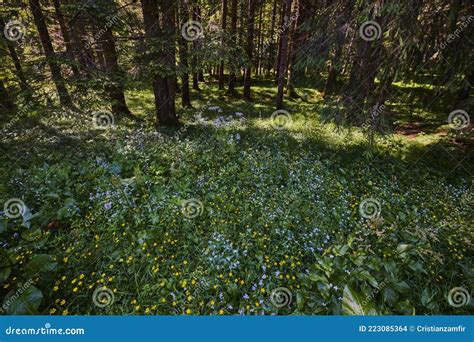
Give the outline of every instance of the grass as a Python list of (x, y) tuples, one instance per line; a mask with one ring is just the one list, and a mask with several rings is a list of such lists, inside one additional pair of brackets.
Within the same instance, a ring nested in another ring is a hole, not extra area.
[[(319, 118), (325, 102), (319, 93), (309, 88), (300, 90), (305, 100), (288, 101), (287, 109), (291, 117), (280, 130), (271, 118), (273, 92), (269, 82), (257, 81), (253, 89), (254, 102), (228, 98), (211, 83), (202, 84), (202, 92), (194, 94), (193, 109), (179, 109), (185, 128), (155, 132), (148, 124), (140, 128), (123, 122), (103, 131), (93, 129), (90, 121), (78, 116), (60, 119), (53, 115), (39, 119), (40, 125), (24, 122), (2, 137), (1, 199), (20, 198), (28, 208), (20, 218), (0, 218), (1, 241), (0, 288), (6, 313), (83, 314), (473, 314), (473, 306), (454, 307), (449, 301), (451, 289), (473, 285), (472, 159), (469, 152), (453, 143), (454, 136), (429, 133), (410, 138), (392, 134), (377, 139), (371, 147), (359, 129), (336, 126)], [(126, 94), (131, 111), (153, 123), (153, 97), (149, 89), (137, 87)], [(205, 121), (194, 119), (197, 111)], [(395, 107), (403, 117), (403, 107)]]

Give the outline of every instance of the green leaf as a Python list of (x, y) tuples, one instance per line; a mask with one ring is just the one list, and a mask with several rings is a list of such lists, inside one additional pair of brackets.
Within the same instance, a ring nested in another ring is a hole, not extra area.
[(297, 292), (297, 297), (296, 295), (297, 303), (297, 308), (298, 310), (302, 310), (304, 306), (305, 302), (305, 298), (303, 293), (301, 292)]
[(407, 244), (401, 244), (397, 246), (397, 253), (403, 258), (407, 257), (406, 256), (407, 251), (410, 249), (411, 245)]
[(350, 286), (346, 285), (344, 289), (342, 302), (343, 312), (346, 315), (363, 315), (374, 314), (374, 309), (370, 309), (371, 305), (363, 296), (352, 288)]
[(34, 286), (27, 283), (24, 286), (14, 290), (13, 289), (8, 293), (3, 302), (3, 307), (6, 307), (7, 313), (11, 315), (37, 314), (37, 310), (40, 305), (43, 298), (42, 292)]
[(25, 268), (25, 275), (30, 277), (40, 272), (51, 272), (57, 270), (57, 263), (53, 261), (53, 256), (45, 254), (39, 254), (32, 257), (30, 261)]
[(7, 229), (7, 224), (6, 220), (5, 220), (2, 218), (0, 218), (0, 233), (2, 233), (6, 231)]
[(5, 282), (8, 278), (9, 277), (11, 272), (11, 268), (10, 267), (0, 268), (0, 282)]
[(383, 298), (385, 302), (391, 304), (395, 304), (398, 300), (398, 296), (394, 290), (390, 288), (385, 288), (383, 291)]
[(405, 293), (409, 291), (410, 291), (410, 286), (404, 281), (398, 281), (400, 282), (395, 282), (392, 284), (395, 290), (400, 293)]

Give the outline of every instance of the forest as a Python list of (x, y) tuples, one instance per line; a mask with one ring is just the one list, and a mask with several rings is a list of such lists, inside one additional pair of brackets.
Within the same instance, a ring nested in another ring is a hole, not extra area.
[(1, 0), (0, 13), (0, 314), (8, 315), (474, 315), (474, 270), (473, 159), (474, 3), (467, 0)]

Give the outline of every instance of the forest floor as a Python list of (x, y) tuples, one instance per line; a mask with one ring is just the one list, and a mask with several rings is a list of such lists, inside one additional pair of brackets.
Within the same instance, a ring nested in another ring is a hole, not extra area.
[[(19, 218), (0, 217), (1, 250), (0, 277), (3, 283), (0, 293), (6, 302), (20, 292), (19, 299), (7, 306), (8, 313), (81, 314), (325, 314), (357, 313), (404, 314), (474, 314), (474, 306), (457, 307), (450, 304), (450, 290), (474, 284), (474, 243), (472, 179), (474, 172), (471, 141), (446, 126), (447, 114), (418, 104), (414, 85), (406, 94), (407, 100), (393, 106), (396, 124), (392, 134), (377, 138), (372, 146), (358, 128), (340, 127), (323, 120), (325, 108), (322, 94), (312, 88), (298, 89), (302, 99), (287, 102), (288, 117), (272, 120), (274, 92), (269, 82), (260, 81), (253, 88), (254, 103), (231, 99), (218, 92), (214, 84), (201, 84), (202, 91), (193, 98), (194, 109), (179, 110), (185, 126), (179, 129), (156, 129), (127, 122), (117, 122), (105, 130), (95, 129), (91, 121), (74, 116), (58, 118), (57, 109), (17, 123), (0, 137), (1, 157), (0, 191), (3, 199), (20, 198), (27, 208)], [(151, 90), (137, 86), (126, 93), (133, 114), (152, 118), (154, 105)], [(416, 122), (426, 122), (425, 114), (431, 125), (420, 128)], [(19, 291), (27, 281), (31, 286)]]

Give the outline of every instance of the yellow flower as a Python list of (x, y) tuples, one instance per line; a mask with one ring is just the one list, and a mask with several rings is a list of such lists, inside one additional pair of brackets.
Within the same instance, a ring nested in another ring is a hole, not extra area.
[(214, 305), (215, 303), (214, 299), (213, 301), (212, 299), (210, 302), (210, 305)]
[(191, 310), (189, 308), (186, 310), (186, 314), (190, 315), (191, 314)]
[(60, 303), (61, 307), (63, 305), (65, 305), (66, 301), (65, 299), (62, 299)]
[(68, 314), (68, 310), (66, 308), (62, 313), (62, 315), (67, 315)]
[(78, 290), (78, 288), (76, 286), (73, 290), (73, 292), (77, 292)]
[(220, 309), (219, 312), (220, 315), (223, 315), (224, 314), (224, 310), (222, 309)]
[(136, 299), (132, 299), (131, 303), (132, 305), (137, 303), (137, 300)]
[(150, 313), (150, 308), (146, 308), (145, 311), (145, 313)]
[(53, 289), (53, 291), (58, 291), (59, 289), (59, 287), (58, 286), (54, 286)]
[(261, 288), (260, 291), (261, 293), (265, 293), (266, 292), (265, 288)]
[(188, 261), (184, 260), (183, 263), (185, 265), (189, 264), (188, 263)]
[(85, 275), (83, 274), (82, 273), (79, 277), (79, 279), (82, 279), (80, 280), (84, 279)]
[(135, 308), (136, 311), (139, 311), (140, 309), (140, 305), (136, 305)]
[(53, 314), (57, 311), (56, 308), (51, 308), (49, 311), (50, 314)]

